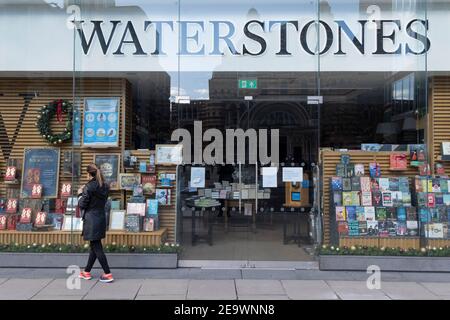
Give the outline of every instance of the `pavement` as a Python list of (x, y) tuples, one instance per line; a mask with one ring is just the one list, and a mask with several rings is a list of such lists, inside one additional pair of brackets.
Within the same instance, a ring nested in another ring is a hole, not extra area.
[[(0, 269), (0, 300), (414, 300), (419, 299), (450, 300), (450, 273), (381, 273), (381, 289), (369, 289), (366, 284), (369, 275), (364, 272), (325, 272), (317, 270), (266, 270), (179, 268), (178, 269), (150, 270), (112, 270), (116, 281), (108, 284), (102, 283), (95, 279), (88, 281), (78, 279), (60, 269)], [(93, 276), (97, 278), (101, 274), (100, 270), (93, 270)]]

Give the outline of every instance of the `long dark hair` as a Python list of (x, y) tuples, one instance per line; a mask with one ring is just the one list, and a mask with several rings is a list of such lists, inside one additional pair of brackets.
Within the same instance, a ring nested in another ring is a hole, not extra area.
[(90, 163), (87, 168), (87, 172), (93, 177), (96, 179), (100, 187), (102, 187), (104, 183), (104, 179), (100, 169), (94, 164)]

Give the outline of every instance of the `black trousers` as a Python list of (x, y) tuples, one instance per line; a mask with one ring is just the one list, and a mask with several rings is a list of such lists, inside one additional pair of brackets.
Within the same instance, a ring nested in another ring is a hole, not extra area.
[(100, 264), (102, 267), (105, 274), (109, 274), (111, 272), (110, 271), (106, 256), (105, 256), (102, 245), (101, 240), (97, 240), (93, 241), (90, 241), (90, 253), (87, 265), (85, 269), (86, 272), (90, 272), (96, 260), (97, 259), (98, 259)]

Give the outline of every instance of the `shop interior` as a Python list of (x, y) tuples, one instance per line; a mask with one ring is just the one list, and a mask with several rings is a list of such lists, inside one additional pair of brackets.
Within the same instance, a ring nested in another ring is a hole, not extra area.
[[(312, 233), (309, 213), (316, 204), (314, 190), (320, 148), (359, 150), (364, 143), (406, 144), (423, 143), (424, 127), (418, 120), (425, 97), (423, 93), (425, 82), (420, 73), (347, 72), (339, 73), (307, 73), (267, 72), (247, 73), (225, 72), (172, 74), (162, 73), (128, 73), (123, 76), (131, 82), (133, 95), (133, 140), (135, 149), (153, 149), (156, 144), (171, 143), (170, 136), (174, 129), (183, 128), (194, 134), (193, 121), (201, 121), (203, 130), (216, 129), (224, 133), (226, 129), (279, 129), (279, 167), (303, 167), (304, 181), (300, 183), (284, 183), (279, 172), (276, 188), (262, 188), (261, 163), (236, 165), (196, 165), (193, 167), (205, 167), (205, 188), (190, 188), (191, 164), (184, 164), (178, 168), (177, 239), (184, 246), (182, 260), (295, 261), (312, 261), (311, 251)], [(257, 79), (257, 88), (240, 88), (240, 79)], [(209, 202), (207, 208), (197, 208), (194, 203), (200, 198)], [(316, 104), (307, 99), (312, 96), (323, 96), (323, 104)], [(240, 196), (233, 195), (238, 189)], [(250, 148), (246, 145), (247, 155)]]

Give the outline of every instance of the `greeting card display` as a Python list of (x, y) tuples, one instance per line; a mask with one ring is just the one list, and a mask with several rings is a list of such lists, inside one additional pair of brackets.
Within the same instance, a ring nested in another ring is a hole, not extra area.
[(47, 213), (45, 212), (38, 212), (36, 215), (36, 216), (34, 224), (36, 226), (41, 226), (45, 225), (47, 216)]
[(32, 187), (31, 198), (36, 199), (40, 199), (42, 197), (42, 193), (43, 189), (42, 184), (34, 184)]
[(18, 199), (14, 198), (10, 198), (12, 199), (8, 199), (6, 205), (6, 213), (17, 213), (18, 205)]
[(399, 170), (399, 171), (408, 169), (407, 168), (407, 155), (404, 153), (392, 153), (390, 156), (390, 170)]
[(26, 224), (31, 223), (32, 208), (23, 208), (22, 211), (20, 218), (20, 223), (22, 224)]
[(72, 184), (70, 183), (63, 183), (61, 189), (61, 197), (70, 197), (72, 194)]
[(17, 168), (14, 166), (8, 166), (6, 169), (5, 176), (4, 180), (6, 181), (4, 182), (13, 182), (17, 180)]

